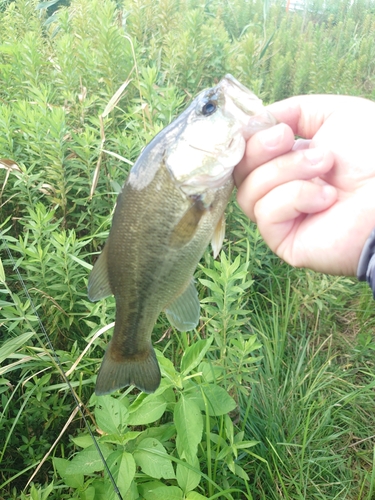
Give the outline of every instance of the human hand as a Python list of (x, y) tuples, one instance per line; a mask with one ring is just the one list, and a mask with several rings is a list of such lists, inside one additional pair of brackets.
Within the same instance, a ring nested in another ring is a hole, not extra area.
[[(238, 189), (237, 198), (241, 207), (248, 217), (256, 222), (265, 241), (273, 251), (289, 264), (331, 274), (355, 275), (360, 255), (366, 240), (375, 226), (375, 103), (361, 98), (346, 96), (324, 95), (297, 96), (273, 104), (267, 107), (280, 123), (272, 128), (259, 132), (249, 139), (244, 157), (233, 173)], [(306, 139), (295, 141), (295, 134)]]

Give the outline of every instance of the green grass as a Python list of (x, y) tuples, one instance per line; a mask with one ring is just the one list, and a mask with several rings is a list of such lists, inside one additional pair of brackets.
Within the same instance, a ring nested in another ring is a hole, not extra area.
[(255, 452), (267, 461), (267, 467), (260, 463), (251, 463), (259, 489), (257, 498), (288, 498), (292, 499), (315, 498), (365, 498), (372, 499), (373, 477), (373, 442), (374, 408), (373, 397), (375, 380), (371, 352), (367, 350), (368, 363), (359, 362), (354, 337), (348, 341), (344, 332), (338, 332), (333, 324), (334, 317), (328, 323), (322, 318), (313, 324), (302, 315), (300, 304), (287, 294), (290, 283), (286, 280), (280, 294), (272, 296), (272, 309), (280, 308), (282, 321), (275, 320), (280, 314), (273, 315), (274, 321), (270, 325), (269, 316), (264, 313), (269, 298), (257, 297), (254, 310), (256, 327), (263, 344), (264, 361), (257, 374), (249, 400), (243, 400), (245, 429), (247, 434), (261, 443)]
[[(0, 2), (0, 190), (0, 228), (13, 256), (13, 263), (1, 242), (0, 289), (0, 441), (0, 499), (71, 499), (92, 500), (116, 498), (111, 484), (39, 324), (38, 319), (14, 269), (16, 265), (103, 452), (124, 499), (206, 498), (249, 499), (328, 499), (373, 500), (375, 496), (374, 436), (375, 421), (374, 305), (370, 290), (353, 280), (325, 276), (287, 266), (269, 251), (255, 228), (232, 201), (227, 208), (227, 235), (222, 254), (215, 262), (207, 251), (196, 273), (202, 308), (200, 328), (187, 334), (176, 334), (162, 314), (153, 331), (163, 376), (162, 385), (155, 395), (138, 395), (129, 389), (102, 399), (93, 395), (96, 374), (111, 333), (115, 307), (113, 297), (93, 304), (86, 299), (87, 275), (107, 236), (117, 192), (143, 146), (181, 111), (196, 93), (230, 71), (268, 103), (296, 93), (333, 92), (375, 98), (375, 10), (372, 2), (341, 0), (323, 8), (323, 2), (315, 1), (308, 12), (286, 13), (282, 2), (234, 0), (227, 1), (129, 0), (75, 0), (54, 14), (35, 1)], [(115, 105), (111, 99), (121, 85), (123, 90)], [(92, 197), (91, 192), (95, 170), (99, 178)]]

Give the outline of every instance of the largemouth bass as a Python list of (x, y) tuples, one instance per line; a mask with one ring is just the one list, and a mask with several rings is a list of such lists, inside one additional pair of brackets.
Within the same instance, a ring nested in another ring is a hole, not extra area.
[(147, 145), (132, 168), (119, 196), (108, 240), (89, 277), (88, 294), (90, 300), (95, 301), (114, 294), (116, 302), (116, 317), (113, 337), (108, 346), (97, 379), (95, 391), (98, 396), (132, 384), (146, 393), (154, 392), (160, 384), (161, 374), (151, 340), (152, 330), (160, 312), (164, 310), (171, 324), (179, 331), (187, 331), (196, 328), (200, 315), (200, 306), (192, 275), (206, 247), (211, 240), (215, 256), (219, 253), (224, 237), (224, 211), (233, 189), (232, 173), (235, 165), (243, 158), (246, 141), (252, 134), (276, 124), (274, 117), (267, 112), (258, 98), (231, 75), (226, 75), (216, 86), (200, 93), (192, 102), (189, 107)]

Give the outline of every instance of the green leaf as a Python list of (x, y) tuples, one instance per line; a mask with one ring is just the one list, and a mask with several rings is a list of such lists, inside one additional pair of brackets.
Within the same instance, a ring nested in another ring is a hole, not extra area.
[(242, 479), (246, 481), (250, 480), (248, 475), (242, 467), (237, 464), (234, 464), (234, 470), (236, 475)]
[(118, 399), (110, 395), (106, 395), (97, 399), (95, 410), (95, 415), (97, 424), (100, 429), (109, 434), (118, 434), (122, 432), (126, 426), (129, 412), (125, 405), (125, 400)]
[(233, 398), (229, 396), (226, 390), (214, 384), (202, 384), (197, 387), (195, 391), (187, 393), (186, 396), (190, 402), (194, 401), (202, 411), (208, 411), (209, 416), (220, 416), (226, 414), (235, 409), (236, 403)]
[(163, 482), (156, 480), (152, 480), (144, 483), (142, 481), (139, 485), (139, 493), (142, 498), (146, 498), (146, 495), (151, 492), (153, 492), (158, 489), (160, 488), (164, 488), (165, 486)]
[(187, 494), (186, 499), (187, 500), (207, 500), (207, 497), (204, 496), (194, 491), (191, 491)]
[(93, 267), (90, 263), (89, 265), (88, 263), (72, 254), (69, 254), (69, 257), (79, 264), (83, 267), (91, 271)]
[(60, 0), (48, 0), (50, 1), (39, 2), (41, 3), (37, 4), (36, 9), (40, 10), (42, 9), (46, 9), (55, 4)]
[(196, 488), (199, 484), (201, 479), (200, 466), (198, 457), (196, 457), (188, 464), (192, 466), (197, 470), (193, 470), (185, 465), (181, 463), (177, 463), (176, 475), (177, 481), (179, 486), (181, 487), (185, 494), (190, 491)]
[(237, 449), (244, 449), (248, 448), (253, 447), (259, 444), (259, 441), (252, 440), (250, 441), (242, 441), (242, 442), (235, 445)]
[(201, 362), (211, 345), (213, 340), (213, 335), (210, 338), (197, 341), (186, 349), (182, 357), (181, 364), (181, 368), (182, 376), (186, 376)]
[[(96, 497), (97, 499), (97, 495), (98, 489), (97, 484), (95, 484), (95, 487), (91, 485), (87, 487), (82, 491), (80, 491), (80, 500), (95, 500)], [(108, 491), (108, 487), (107, 485), (107, 490), (105, 491)]]
[[(159, 351), (156, 348), (155, 351), (162, 375), (165, 378), (171, 382), (175, 386), (182, 389), (181, 375), (176, 369), (171, 361), (167, 358)], [(162, 382), (163, 384), (163, 379)]]
[[(92, 447), (81, 451), (77, 453), (66, 468), (65, 473), (69, 475), (76, 474), (90, 474), (94, 472), (104, 470), (104, 465), (102, 460), (96, 448)], [(101, 450), (103, 455), (106, 460), (112, 451), (106, 446), (101, 446)]]
[(92, 438), (90, 434), (84, 434), (86, 435), (81, 435), (76, 437), (72, 437), (71, 440), (78, 446), (82, 448), (88, 448), (86, 447), (92, 446), (93, 442)]
[(117, 450), (108, 456), (107, 463), (113, 476), (116, 483), (122, 495), (125, 495), (129, 489), (134, 478), (136, 470), (136, 465), (133, 456), (129, 453), (125, 451), (121, 450)]
[[(46, 488), (38, 488), (38, 490), (32, 482), (30, 490), (30, 496), (31, 500), (47, 500), (50, 494), (54, 488), (54, 485), (52, 481)], [(22, 498), (26, 498), (23, 495)]]
[(214, 282), (201, 278), (203, 279), (199, 279), (200, 283), (211, 290), (212, 291), (218, 293), (219, 295), (223, 293), (222, 289), (215, 283)]
[(5, 274), (1, 258), (0, 259), (0, 281), (1, 283), (5, 283)]
[(202, 376), (204, 380), (204, 382), (208, 383), (215, 382), (223, 376), (224, 371), (224, 367), (215, 365), (212, 363), (208, 361), (202, 361), (199, 366), (198, 371), (202, 372)]
[(186, 458), (187, 462), (192, 462), (196, 457), (198, 445), (201, 442), (203, 430), (203, 420), (201, 412), (197, 404), (192, 400), (187, 398), (182, 394), (174, 409), (174, 422), (176, 427), (177, 435), (176, 442), (177, 448), (180, 458)]
[(0, 364), (8, 357), (13, 354), (29, 340), (34, 334), (34, 332), (27, 332), (16, 337), (12, 338), (4, 343), (0, 348)]
[(105, 434), (98, 439), (99, 443), (107, 443), (116, 445), (120, 445), (121, 447), (125, 446), (127, 442), (134, 440), (143, 432), (141, 431), (131, 431), (123, 434), (119, 433), (113, 434)]
[(226, 414), (224, 420), (225, 427), (225, 431), (227, 438), (231, 444), (233, 443), (234, 439), (234, 428), (232, 420), (228, 414)]
[(155, 438), (144, 438), (138, 445), (134, 452), (134, 459), (138, 466), (140, 466), (143, 472), (151, 477), (158, 479), (162, 478), (167, 479), (171, 479), (175, 478), (175, 473), (170, 459), (163, 445)]
[(232, 453), (232, 449), (231, 446), (227, 445), (223, 447), (217, 456), (217, 459), (218, 461), (223, 460), (226, 456), (231, 454)]
[(69, 460), (64, 459), (55, 457), (54, 456), (53, 461), (54, 465), (57, 471), (66, 484), (68, 486), (72, 488), (79, 488), (83, 487), (84, 481), (84, 477), (82, 473), (67, 474), (66, 471), (70, 464)]
[(164, 486), (153, 488), (150, 486), (147, 487), (148, 482), (147, 484), (142, 486), (142, 498), (145, 500), (182, 500), (183, 496), (183, 493), (181, 489), (175, 486)]
[(137, 400), (129, 408), (128, 425), (145, 425), (157, 421), (164, 414), (167, 404), (167, 403), (163, 395), (156, 395), (152, 394), (144, 397), (142, 400), (141, 404), (137, 405), (136, 406)]

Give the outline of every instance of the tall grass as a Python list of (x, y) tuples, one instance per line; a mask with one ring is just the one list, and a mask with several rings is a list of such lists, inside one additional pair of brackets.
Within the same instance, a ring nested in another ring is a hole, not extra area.
[[(162, 385), (155, 395), (137, 395), (129, 390), (101, 399), (92, 395), (95, 376), (110, 335), (108, 326), (114, 319), (113, 297), (93, 304), (86, 297), (87, 275), (108, 234), (117, 191), (143, 146), (181, 111), (195, 93), (231, 72), (268, 103), (297, 93), (332, 92), (375, 98), (375, 9), (371, 1), (309, 2), (309, 9), (287, 13), (283, 2), (168, 0), (76, 0), (52, 13), (48, 3), (18, 0), (0, 5), (0, 228), (13, 256), (12, 260), (1, 243), (0, 280), (0, 400), (0, 499), (114, 499), (113, 490), (47, 344), (36, 315), (37, 311), (87, 416), (124, 498), (332, 499), (372, 499), (374, 495), (374, 319), (371, 293), (352, 280), (328, 277), (288, 267), (268, 250), (255, 228), (232, 201), (227, 209), (227, 237), (222, 255), (215, 262), (207, 251), (196, 274), (202, 306), (201, 326), (193, 333), (176, 335), (162, 315), (153, 329), (163, 376)], [(110, 113), (103, 113), (114, 94), (124, 84), (124, 91)], [(94, 196), (90, 195), (95, 169), (99, 174)], [(23, 291), (15, 266), (27, 286), (29, 297)]]

